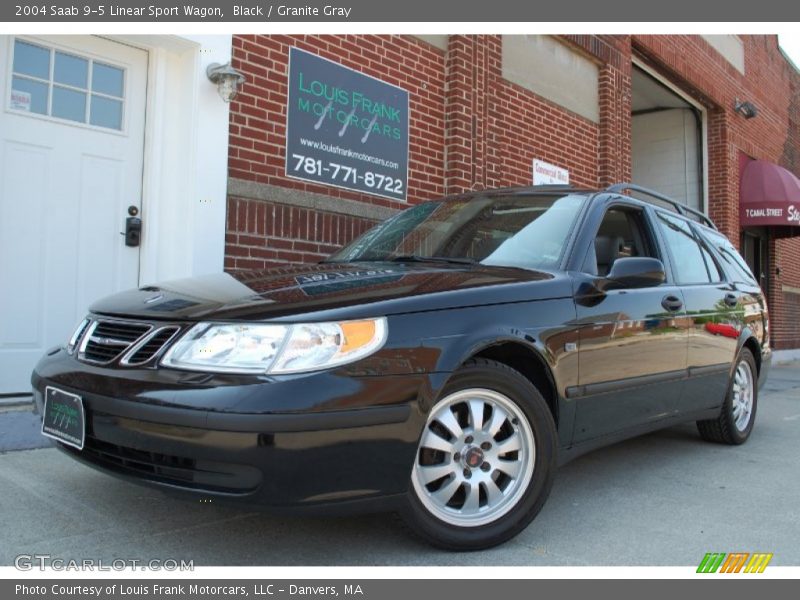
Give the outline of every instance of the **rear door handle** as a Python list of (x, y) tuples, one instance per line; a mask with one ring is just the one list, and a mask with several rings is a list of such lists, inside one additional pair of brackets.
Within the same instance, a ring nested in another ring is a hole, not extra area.
[(725, 304), (730, 307), (736, 307), (738, 303), (738, 298), (735, 294), (731, 293), (729, 293), (725, 295), (724, 300)]
[(667, 295), (662, 299), (661, 304), (666, 310), (673, 312), (680, 310), (682, 308), (683, 304), (682, 300), (678, 297), (674, 295)]

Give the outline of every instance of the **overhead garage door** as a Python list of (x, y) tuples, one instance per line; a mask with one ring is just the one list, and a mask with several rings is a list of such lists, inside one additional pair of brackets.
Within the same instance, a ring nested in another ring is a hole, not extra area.
[(91, 36), (18, 37), (0, 36), (0, 82), (5, 93), (0, 108), (0, 319), (0, 395), (28, 392), (31, 368), (46, 349), (64, 342), (94, 299), (138, 284), (139, 248), (126, 246), (122, 235), (129, 210), (141, 210), (143, 152), (147, 74), (147, 52), (126, 45)]
[(701, 118), (693, 106), (640, 69), (635, 66), (632, 71), (632, 170), (633, 182), (663, 193), (695, 209), (703, 211), (703, 159)]

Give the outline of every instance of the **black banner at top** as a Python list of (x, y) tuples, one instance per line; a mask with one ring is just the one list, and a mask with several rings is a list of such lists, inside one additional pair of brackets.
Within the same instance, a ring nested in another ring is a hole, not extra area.
[(227, 0), (196, 0), (184, 2), (176, 0), (11, 0), (0, 3), (0, 21), (25, 23), (66, 22), (283, 22), (442, 22), (651, 22), (788, 22), (800, 20), (800, 3), (783, 0), (728, 0), (721, 2), (682, 0), (647, 2), (640, 0), (561, 0), (557, 2), (538, 0), (523, 2), (516, 0), (463, 0), (456, 2), (421, 0), (406, 0), (394, 3), (371, 0), (310, 0), (275, 2), (261, 0), (234, 2)]

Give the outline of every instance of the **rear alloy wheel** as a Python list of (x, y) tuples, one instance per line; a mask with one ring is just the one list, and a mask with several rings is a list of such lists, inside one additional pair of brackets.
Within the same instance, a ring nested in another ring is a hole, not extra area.
[(450, 549), (471, 550), (489, 547), (503, 542), (522, 530), (539, 511), (549, 492), (554, 468), (556, 435), (552, 417), (546, 403), (536, 388), (517, 372), (503, 364), (477, 358), (466, 364), (454, 377), (430, 412), (420, 441), (411, 476), (410, 505), (405, 518), (415, 530), (433, 544)]
[(703, 439), (714, 442), (735, 445), (744, 443), (748, 438), (754, 425), (757, 405), (758, 386), (757, 377), (757, 368), (751, 351), (744, 347), (740, 353), (730, 382), (728, 392), (720, 416), (716, 419), (696, 422), (698, 429)]

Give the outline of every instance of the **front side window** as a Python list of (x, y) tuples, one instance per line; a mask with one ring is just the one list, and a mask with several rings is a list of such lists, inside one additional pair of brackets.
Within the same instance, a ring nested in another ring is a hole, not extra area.
[(477, 195), (420, 204), (398, 214), (374, 228), (329, 258), (333, 262), (382, 261), (398, 260), (407, 257), (453, 259), (490, 265), (529, 268), (557, 268), (564, 254), (570, 231), (585, 200), (584, 195), (529, 196), (491, 196)]
[(716, 282), (721, 281), (722, 277), (711, 255), (697, 238), (688, 223), (684, 220), (657, 210), (657, 220), (664, 238), (669, 248), (672, 259), (677, 284), (692, 284)]
[(612, 207), (605, 214), (593, 242), (589, 248), (583, 264), (582, 270), (587, 273), (604, 277), (608, 275), (614, 262), (619, 258), (628, 257), (646, 257), (659, 258), (654, 250), (655, 246), (652, 242), (648, 229), (644, 224), (643, 216), (641, 210), (628, 207)]
[(123, 130), (123, 120), (125, 81), (125, 70), (96, 60), (26, 41), (17, 39), (14, 43), (11, 84), (8, 105), (9, 109), (115, 130)]

